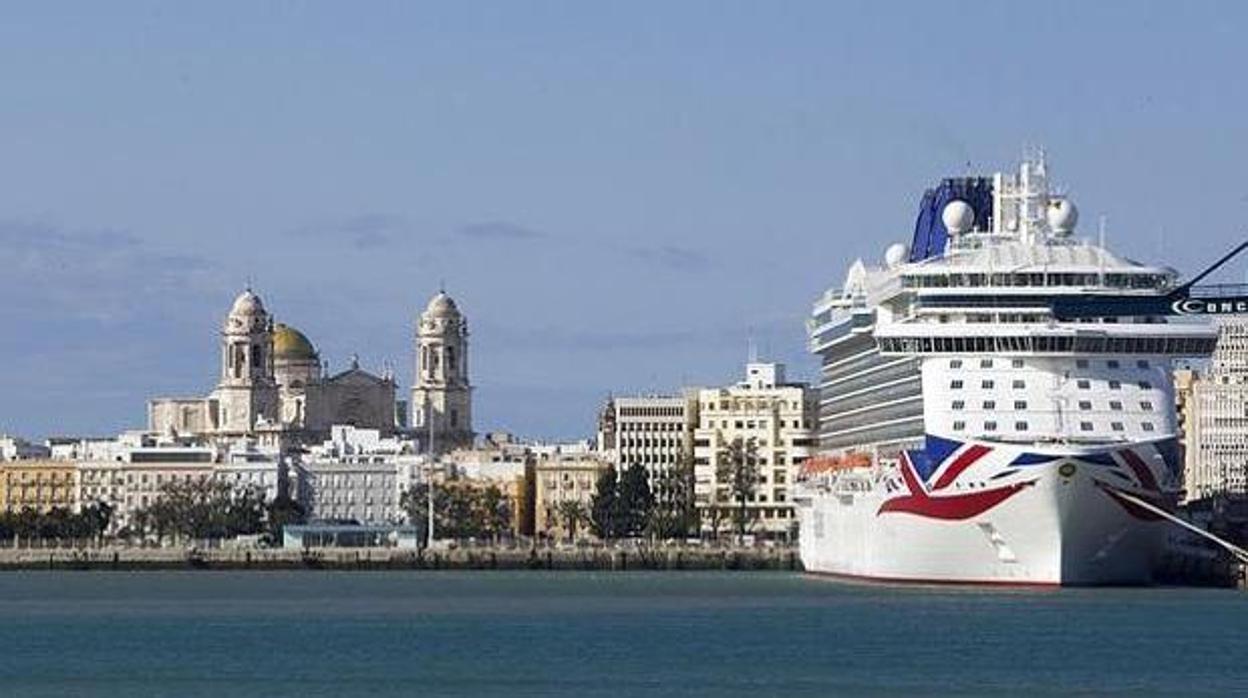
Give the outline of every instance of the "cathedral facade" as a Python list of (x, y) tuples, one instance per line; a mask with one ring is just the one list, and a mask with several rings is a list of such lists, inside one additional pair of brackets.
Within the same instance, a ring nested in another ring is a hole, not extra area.
[[(221, 328), (219, 377), (217, 385), (207, 397), (153, 399), (148, 404), (148, 430), (161, 435), (224, 442), (248, 438), (263, 446), (282, 447), (325, 441), (333, 424), (380, 430), (386, 436), (405, 429), (403, 406), (396, 401), (397, 389), (394, 377), (387, 371), (378, 376), (362, 369), (354, 358), (347, 370), (331, 375), (309, 338), (292, 326), (275, 322), (258, 295), (248, 289), (236, 298)], [(417, 325), (412, 425), (423, 442), (431, 432), (437, 451), (471, 443), (471, 388), (468, 381), (467, 323), (451, 298), (441, 292), (432, 299)]]

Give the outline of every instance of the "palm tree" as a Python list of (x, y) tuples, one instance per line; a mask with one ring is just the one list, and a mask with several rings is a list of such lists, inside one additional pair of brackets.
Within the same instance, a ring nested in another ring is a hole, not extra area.
[(588, 520), (588, 513), (584, 505), (576, 500), (563, 500), (557, 504), (556, 511), (557, 518), (561, 521), (567, 532), (569, 542), (575, 541), (580, 524)]
[(719, 448), (716, 474), (718, 483), (726, 483), (731, 498), (736, 500), (738, 505), (736, 521), (740, 539), (744, 539), (748, 520), (747, 502), (757, 492), (760, 475), (757, 443), (754, 438), (744, 439), (739, 437)]

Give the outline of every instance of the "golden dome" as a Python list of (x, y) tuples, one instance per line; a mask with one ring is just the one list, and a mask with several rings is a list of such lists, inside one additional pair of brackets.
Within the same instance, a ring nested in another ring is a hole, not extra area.
[(282, 323), (277, 323), (274, 328), (273, 337), (273, 343), (274, 359), (279, 360), (319, 360), (316, 350), (308, 338), (298, 330)]

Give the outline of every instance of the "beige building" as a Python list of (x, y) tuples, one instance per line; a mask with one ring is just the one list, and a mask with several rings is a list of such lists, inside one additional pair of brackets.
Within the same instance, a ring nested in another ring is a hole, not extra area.
[(299, 443), (315, 443), (325, 438), (331, 425), (344, 424), (377, 429), (388, 434), (396, 429), (396, 384), (387, 371), (381, 377), (362, 370), (354, 358), (347, 370), (330, 376), (309, 338), (292, 327), (274, 322), (260, 298), (249, 289), (236, 298), (221, 328), (221, 354), (218, 385), (207, 398), (161, 398), (150, 401), (148, 408), (148, 431), (162, 436), (203, 438), (222, 443), (249, 437), (266, 446), (277, 447)]
[(756, 493), (746, 501), (749, 532), (769, 538), (787, 538), (795, 522), (795, 511), (789, 494), (799, 465), (815, 451), (814, 420), (817, 410), (815, 393), (803, 384), (786, 383), (783, 364), (751, 362), (747, 366), (746, 380), (731, 387), (701, 390), (698, 394), (698, 423), (694, 433), (695, 499), (703, 531), (714, 533), (732, 531), (739, 502), (733, 498), (727, 482), (719, 478), (722, 450), (736, 439), (755, 442), (757, 449), (759, 479)]
[(535, 470), (536, 490), (535, 494), (536, 534), (563, 541), (570, 538), (584, 539), (591, 535), (589, 521), (592, 500), (599, 477), (612, 465), (598, 454), (581, 452), (568, 454), (555, 453), (538, 459)]
[[(1192, 429), (1186, 432), (1187, 442), (1185, 485), (1187, 500), (1195, 500), (1218, 496), (1241, 497), (1248, 496), (1248, 318), (1241, 316), (1221, 316), (1214, 320), (1220, 327), (1219, 337), (1208, 370), (1197, 376), (1185, 377), (1191, 382), (1189, 415), (1183, 415), (1185, 426), (1190, 422)], [(1183, 383), (1178, 383), (1176, 392), (1183, 391)]]
[(0, 512), (15, 513), (28, 509), (43, 513), (56, 508), (75, 509), (77, 505), (75, 488), (76, 470), (71, 463), (47, 460), (15, 460), (0, 463)]

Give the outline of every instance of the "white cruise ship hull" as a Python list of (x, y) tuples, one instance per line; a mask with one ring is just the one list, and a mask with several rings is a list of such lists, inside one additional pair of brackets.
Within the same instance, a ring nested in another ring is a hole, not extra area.
[[(1126, 469), (1126, 464), (1101, 454), (1102, 464), (1088, 463), (1075, 455), (1017, 469), (1000, 483), (960, 490), (946, 486), (953, 493), (927, 492), (929, 485), (910, 476), (910, 484), (919, 488), (918, 497), (908, 486), (896, 487), (890, 494), (883, 478), (864, 490), (840, 487), (810, 493), (799, 501), (801, 556), (807, 572), (889, 582), (1037, 585), (1136, 585), (1149, 583), (1165, 541), (1164, 524), (1118, 494), (1125, 492), (1159, 504), (1165, 500), (1153, 485), (1157, 473), (1126, 473), (1135, 483), (1112, 471)], [(905, 459), (897, 468), (911, 467)]]

